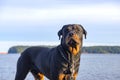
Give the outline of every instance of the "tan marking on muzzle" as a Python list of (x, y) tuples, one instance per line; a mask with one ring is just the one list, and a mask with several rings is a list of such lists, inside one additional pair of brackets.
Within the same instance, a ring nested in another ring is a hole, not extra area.
[[(82, 38), (81, 40), (77, 34), (75, 34), (71, 37), (67, 36), (66, 39), (66, 43), (68, 46), (69, 51), (74, 55), (75, 55), (80, 52), (80, 48), (82, 45)], [(68, 44), (71, 39), (73, 39), (76, 43), (74, 47)]]
[(72, 38), (76, 43), (80, 44), (78, 43), (80, 43), (80, 39), (78, 35), (76, 34), (75, 34), (71, 37), (68, 35), (66, 38), (66, 43), (67, 45)]

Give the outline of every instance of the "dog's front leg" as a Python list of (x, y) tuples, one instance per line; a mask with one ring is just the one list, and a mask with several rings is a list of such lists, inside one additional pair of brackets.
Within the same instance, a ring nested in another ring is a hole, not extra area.
[(39, 72), (36, 76), (34, 75), (35, 80), (44, 80), (44, 75), (40, 73)]
[(76, 72), (73, 74), (74, 80), (76, 80), (78, 73), (79, 72)]
[(65, 74), (61, 74), (63, 73), (59, 74), (58, 79), (59, 80), (64, 80), (65, 76)]
[(77, 74), (79, 73), (74, 73), (72, 79), (70, 74), (64, 75), (66, 74), (59, 74), (59, 79), (57, 80), (76, 80)]

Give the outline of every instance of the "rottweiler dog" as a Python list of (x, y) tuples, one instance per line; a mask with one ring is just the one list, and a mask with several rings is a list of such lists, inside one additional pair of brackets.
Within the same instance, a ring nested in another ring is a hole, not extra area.
[(59, 39), (61, 39), (61, 44), (56, 47), (52, 48), (40, 47), (38, 46), (30, 47), (23, 52), (19, 58), (17, 64), (17, 69), (16, 73), (15, 80), (24, 80), (29, 71), (30, 72), (31, 72), (36, 80), (44, 80), (44, 76), (51, 80), (76, 80), (76, 77), (78, 73), (80, 62), (80, 58), (82, 45), (83, 39), (83, 35), (84, 33), (86, 39), (86, 34), (87, 34), (86, 30), (81, 26), (83, 25), (75, 24), (67, 24), (69, 25), (64, 25), (60, 31), (58, 33)]

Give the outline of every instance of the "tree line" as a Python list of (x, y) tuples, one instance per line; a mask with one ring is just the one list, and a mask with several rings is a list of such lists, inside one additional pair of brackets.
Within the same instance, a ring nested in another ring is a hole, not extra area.
[[(92, 46), (88, 47), (83, 47), (82, 49), (82, 53), (103, 53), (104, 54), (109, 53), (113, 53), (120, 54), (120, 46)], [(14, 46), (10, 48), (9, 47), (8, 53), (21, 53), (26, 49), (30, 47), (31, 46)], [(48, 47), (51, 48), (56, 46), (43, 46), (46, 47)]]

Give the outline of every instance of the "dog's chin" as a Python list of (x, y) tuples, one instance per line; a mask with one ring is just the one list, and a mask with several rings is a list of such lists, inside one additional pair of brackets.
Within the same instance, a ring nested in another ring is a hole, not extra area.
[(80, 50), (80, 43), (76, 40), (73, 38), (69, 39), (69, 40), (67, 44), (68, 49), (70, 52), (71, 53), (74, 55), (78, 54)]

